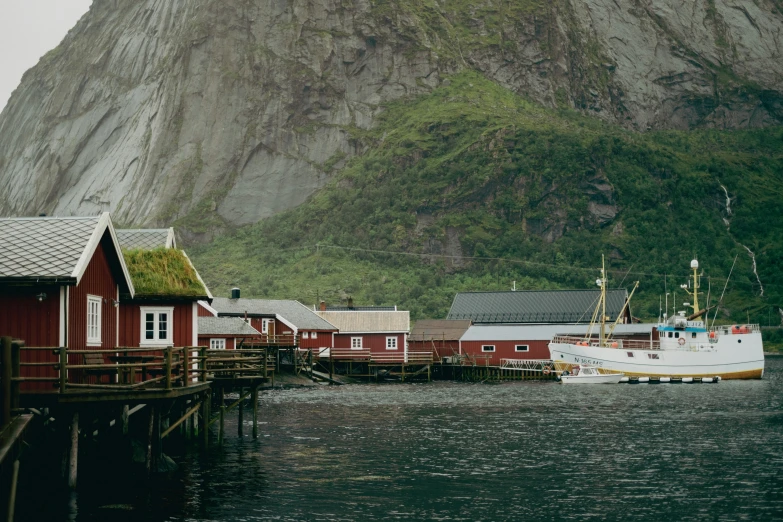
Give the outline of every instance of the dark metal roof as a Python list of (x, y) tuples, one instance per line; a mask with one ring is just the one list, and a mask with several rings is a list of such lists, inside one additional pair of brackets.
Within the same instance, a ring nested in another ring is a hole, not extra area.
[[(538, 291), (494, 292), (476, 292), (458, 293), (455, 297), (447, 318), (451, 320), (471, 320), (477, 324), (510, 323), (589, 323), (600, 295), (600, 290), (544, 290)], [(612, 321), (616, 319), (623, 307), (628, 295), (625, 289), (607, 290), (607, 314)]]
[(278, 316), (282, 319), (290, 323), (299, 330), (318, 330), (337, 331), (336, 327), (320, 317), (309, 308), (295, 300), (269, 300), (242, 298), (235, 299), (215, 297), (210, 306), (217, 311), (220, 316), (226, 315), (243, 316), (246, 311), (249, 316), (259, 316), (274, 317)]
[(260, 332), (247, 323), (243, 319), (236, 317), (198, 317), (198, 335), (219, 335), (250, 336), (261, 336)]
[(418, 320), (415, 324), (409, 337), (409, 341), (453, 340), (459, 340), (471, 325), (471, 320)]

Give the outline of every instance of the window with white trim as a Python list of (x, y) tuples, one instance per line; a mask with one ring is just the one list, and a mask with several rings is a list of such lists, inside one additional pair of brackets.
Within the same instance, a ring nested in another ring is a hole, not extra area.
[(173, 308), (147, 307), (141, 307), (141, 337), (140, 346), (148, 345), (168, 346), (173, 344)]
[(262, 319), (261, 332), (263, 334), (267, 334), (269, 329), (269, 324), (270, 320), (268, 319)]
[(310, 333), (311, 335), (311, 339), (317, 339), (317, 332), (312, 332)]
[(301, 333), (303, 334), (301, 335), (302, 339), (308, 339), (309, 337), (309, 332), (305, 332), (307, 331)]
[(362, 337), (351, 337), (351, 349), (362, 349)]
[(482, 352), (495, 352), (495, 346), (493, 345), (482, 345)]
[(529, 345), (515, 345), (515, 352), (529, 352)]
[(210, 341), (210, 349), (225, 350), (226, 348), (226, 339), (224, 338), (211, 338)]
[(102, 297), (87, 295), (87, 344), (91, 346), (100, 345), (102, 340), (101, 337), (101, 321), (102, 301)]
[(397, 350), (398, 347), (397, 342), (397, 337), (386, 337), (386, 349), (389, 350)]

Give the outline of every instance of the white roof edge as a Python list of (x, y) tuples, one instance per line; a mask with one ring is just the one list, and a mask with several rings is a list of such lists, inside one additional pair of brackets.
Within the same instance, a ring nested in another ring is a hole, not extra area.
[(294, 334), (298, 334), (298, 328), (294, 325), (278, 314), (275, 314), (275, 318), (293, 330)]
[(124, 277), (128, 287), (130, 296), (133, 297), (135, 292), (127, 267), (125, 263), (123, 254), (111, 220), (109, 212), (104, 212), (100, 217), (97, 226), (96, 226), (77, 263), (71, 276), (75, 278), (77, 286), (85, 272), (87, 267), (95, 252), (105, 231), (108, 229), (118, 257)]
[[(194, 271), (198, 280), (203, 286), (206, 292), (209, 299), (214, 299), (214, 298), (205, 282), (204, 282), (195, 266), (187, 255), (183, 249), (181, 251)], [(173, 235), (173, 227), (170, 230)], [(176, 248), (175, 246), (171, 248)]]
[(215, 317), (218, 317), (218, 312), (216, 309), (212, 308), (210, 304), (207, 302), (202, 300), (198, 300), (197, 303), (209, 312)]
[[(174, 228), (169, 226), (168, 231), (166, 243), (166, 248), (176, 248), (176, 240), (174, 230)], [(207, 292), (209, 293), (209, 291), (207, 288)], [(211, 294), (209, 298), (212, 298)], [(206, 284), (205, 287), (206, 289)]]

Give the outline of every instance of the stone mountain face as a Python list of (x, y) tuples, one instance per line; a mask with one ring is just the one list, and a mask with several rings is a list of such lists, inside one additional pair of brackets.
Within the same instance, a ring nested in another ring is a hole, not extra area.
[(503, 86), (546, 106), (570, 107), (634, 130), (707, 127), (738, 128), (780, 124), (783, 119), (783, 8), (778, 0), (696, 0), (684, 3), (673, 0), (488, 0), (480, 4), (454, 0), (94, 0), (92, 7), (59, 46), (28, 71), (0, 117), (0, 215), (88, 215), (109, 209), (119, 223), (150, 227), (175, 223), (193, 239), (207, 238), (224, 227), (249, 224), (299, 204), (325, 184), (347, 159), (364, 151), (357, 134), (370, 127), (386, 102), (427, 92), (461, 69), (476, 69)]

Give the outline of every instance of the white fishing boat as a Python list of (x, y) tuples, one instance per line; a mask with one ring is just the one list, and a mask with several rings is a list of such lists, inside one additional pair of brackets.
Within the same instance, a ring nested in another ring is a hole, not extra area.
[(624, 376), (624, 373), (614, 372), (601, 373), (596, 367), (588, 365), (573, 365), (570, 370), (565, 370), (560, 374), (559, 379), (562, 384), (618, 384)]
[(702, 318), (706, 311), (699, 308), (699, 288), (698, 261), (694, 260), (690, 264), (693, 271), (692, 291), (690, 285), (682, 285), (694, 304), (686, 304), (694, 310), (689, 317), (682, 311), (657, 325), (658, 340), (631, 340), (611, 337), (620, 319), (606, 332), (605, 298), (607, 282), (605, 268), (601, 269), (601, 278), (595, 281), (602, 291), (591, 325), (600, 326), (597, 339), (592, 334), (592, 326), (584, 337), (558, 335), (553, 338), (549, 345), (551, 358), (559, 368), (566, 368), (570, 365), (591, 365), (606, 371), (621, 372), (628, 376), (690, 378), (761, 379), (764, 371), (764, 355), (759, 325), (755, 324), (709, 327)]

